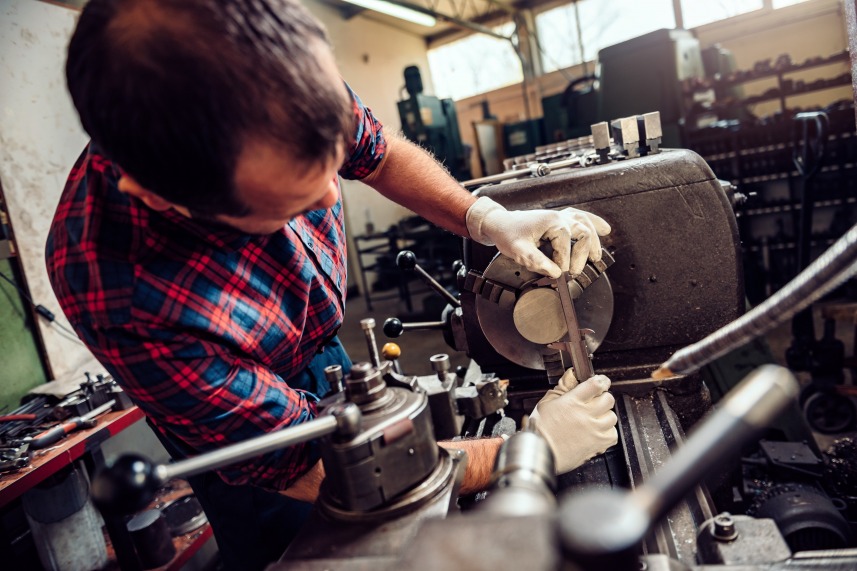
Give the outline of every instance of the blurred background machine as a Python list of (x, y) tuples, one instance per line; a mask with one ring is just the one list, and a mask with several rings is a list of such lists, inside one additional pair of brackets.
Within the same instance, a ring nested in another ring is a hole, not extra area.
[(460, 181), (466, 180), (471, 177), (469, 164), (470, 160), (470, 148), (462, 144), (454, 102), (450, 99), (442, 99), (423, 93), (423, 85), (419, 67), (411, 66), (404, 69), (405, 89), (409, 98), (401, 100), (397, 103), (403, 133), (409, 139), (432, 153), (448, 170), (453, 177)]

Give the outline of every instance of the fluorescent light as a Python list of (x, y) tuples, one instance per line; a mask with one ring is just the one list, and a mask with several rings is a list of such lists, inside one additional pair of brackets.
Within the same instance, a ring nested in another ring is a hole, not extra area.
[(349, 3), (368, 9), (372, 10), (417, 24), (427, 27), (434, 27), (437, 22), (436, 18), (428, 14), (394, 3), (383, 0), (343, 0)]

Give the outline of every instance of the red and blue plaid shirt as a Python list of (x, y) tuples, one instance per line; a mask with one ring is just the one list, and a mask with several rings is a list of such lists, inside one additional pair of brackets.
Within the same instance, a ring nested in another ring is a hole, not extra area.
[[(346, 286), (346, 246), (341, 205), (300, 215), (274, 235), (254, 236), (188, 219), (172, 210), (157, 213), (118, 189), (117, 168), (89, 145), (72, 170), (59, 203), (47, 241), (46, 258), (51, 283), (65, 315), (88, 347), (154, 424), (170, 440), (200, 453), (314, 418), (316, 395), (289, 386), (286, 380), (302, 371), (341, 324)], [(314, 445), (302, 445), (280, 450), (219, 472), (231, 484), (247, 483), (278, 490), (288, 487), (319, 459)], [(350, 179), (364, 178), (376, 168), (387, 149), (381, 125), (355, 95), (353, 105), (357, 126), (353, 146), (339, 174)]]

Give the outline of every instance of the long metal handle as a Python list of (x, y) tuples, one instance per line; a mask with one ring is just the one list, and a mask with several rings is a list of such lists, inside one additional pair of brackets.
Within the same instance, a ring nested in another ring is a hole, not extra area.
[(793, 374), (786, 368), (773, 365), (759, 367), (749, 375), (721, 401), (714, 413), (690, 434), (685, 446), (678, 449), (669, 462), (647, 482), (631, 495), (648, 514), (653, 521), (658, 521), (713, 469), (766, 427), (797, 397), (799, 391), (798, 384)]
[(789, 370), (782, 367), (767, 365), (757, 369), (728, 394), (714, 413), (700, 424), (673, 456), (650, 480), (632, 492), (594, 487), (567, 496), (560, 505), (559, 520), (561, 543), (566, 556), (586, 571), (606, 569), (628, 571), (640, 569), (638, 553), (640, 543), (651, 528), (699, 483), (709, 471), (751, 440), (797, 397), (799, 388), (796, 380)]
[[(174, 478), (183, 478), (235, 463), (279, 449), (299, 444), (334, 433), (343, 423), (343, 418), (346, 418), (345, 422), (359, 424), (360, 412), (357, 406), (352, 403), (348, 403), (342, 406), (342, 410), (326, 416), (322, 416), (310, 421), (206, 453), (171, 464), (155, 466), (155, 471), (158, 478), (165, 482)], [(356, 414), (357, 420), (353, 418)]]

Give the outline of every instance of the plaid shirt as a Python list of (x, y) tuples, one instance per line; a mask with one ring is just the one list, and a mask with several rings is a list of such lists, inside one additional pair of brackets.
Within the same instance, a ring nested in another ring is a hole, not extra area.
[[(157, 213), (118, 189), (117, 169), (90, 144), (72, 170), (58, 206), (47, 241), (46, 258), (50, 280), (63, 311), (87, 346), (167, 439), (192, 452), (204, 452), (314, 418), (317, 395), (289, 386), (287, 379), (301, 373), (342, 322), (346, 284), (346, 248), (341, 201), (329, 210), (317, 210), (296, 217), (274, 235), (256, 236), (191, 220), (172, 210)], [(293, 446), (222, 470), (220, 474), (229, 484), (249, 483), (278, 491), (289, 486), (319, 459), (314, 445)], [(376, 168), (387, 149), (381, 125), (354, 94), (353, 107), (357, 125), (353, 147), (339, 174), (348, 179), (364, 178)]]

